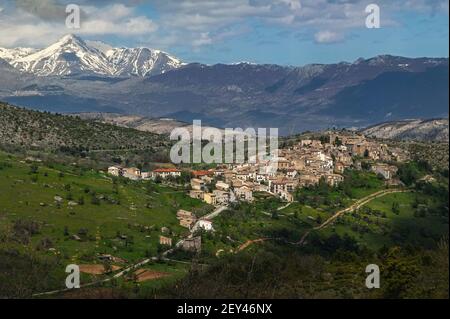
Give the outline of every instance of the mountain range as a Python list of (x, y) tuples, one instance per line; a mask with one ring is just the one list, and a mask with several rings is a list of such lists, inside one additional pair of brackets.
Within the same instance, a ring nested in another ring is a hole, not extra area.
[(283, 134), (334, 127), (363, 127), (382, 122), (416, 118), (435, 118), (448, 117), (448, 58), (412, 58), (384, 55), (371, 58), (333, 64), (313, 64), (299, 67), (249, 63), (208, 65), (197, 63), (185, 63), (163, 51), (146, 48), (115, 48), (102, 42), (86, 41), (76, 36), (68, 35), (49, 47), (40, 50), (27, 48), (0, 49), (0, 99), (17, 105), (60, 113), (107, 112), (152, 117), (167, 117), (186, 122), (200, 118), (205, 124), (220, 127), (278, 127)]
[(41, 76), (54, 76), (81, 75), (93, 74), (107, 76), (129, 76), (133, 75), (142, 76), (146, 76), (163, 73), (180, 67), (182, 64), (179, 60), (159, 50), (154, 50), (147, 48), (115, 48), (105, 43), (97, 41), (84, 41), (78, 37), (70, 34), (65, 36), (55, 43), (46, 48), (40, 50), (29, 48), (16, 48), (10, 49), (0, 48), (0, 57), (8, 62), (14, 67), (19, 70)]

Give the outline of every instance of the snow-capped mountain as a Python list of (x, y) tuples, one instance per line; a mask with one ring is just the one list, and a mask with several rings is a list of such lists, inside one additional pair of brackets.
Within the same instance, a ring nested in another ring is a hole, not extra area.
[(21, 71), (31, 73), (40, 76), (62, 76), (82, 74), (94, 74), (108, 76), (132, 76), (130, 75), (143, 76), (161, 74), (179, 67), (183, 65), (179, 60), (161, 51), (147, 48), (114, 48), (106, 43), (94, 41), (85, 41), (78, 37), (73, 35), (66, 35), (57, 42), (42, 50), (17, 48), (19, 49), (0, 49), (0, 58), (4, 59), (17, 69)]
[(41, 76), (58, 75), (67, 75), (83, 73), (93, 73), (105, 75), (113, 74), (114, 69), (109, 63), (105, 56), (101, 52), (94, 48), (89, 47), (82, 39), (72, 35), (67, 35), (55, 43), (44, 49), (27, 56), (22, 57), (18, 59), (10, 61), (13, 66), (20, 70)]
[(181, 61), (178, 60), (159, 50), (153, 50), (146, 48), (114, 48), (107, 51), (106, 55), (111, 64), (114, 65), (115, 71), (114, 75), (136, 75), (143, 76), (161, 74), (173, 69), (175, 69), (182, 65)]
[(0, 59), (2, 59), (9, 62), (9, 61), (13, 61), (23, 57), (27, 56), (36, 52), (38, 50), (31, 48), (14, 48), (12, 49), (0, 48)]

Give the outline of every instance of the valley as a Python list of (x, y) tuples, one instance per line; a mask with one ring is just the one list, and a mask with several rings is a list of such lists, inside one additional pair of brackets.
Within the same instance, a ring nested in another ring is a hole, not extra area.
[[(201, 179), (210, 192), (217, 193), (213, 186), (224, 188), (226, 183), (209, 172), (220, 172), (220, 166), (200, 167), (184, 165), (175, 168), (168, 160), (151, 156), (150, 148), (170, 148), (167, 137), (122, 126), (116, 122), (112, 125), (78, 117), (35, 112), (3, 104), (0, 111), (2, 141), (0, 155), (0, 264), (2, 270), (0, 296), (35, 298), (211, 298), (219, 297), (236, 298), (299, 298), (348, 297), (350, 290), (352, 298), (379, 298), (442, 297), (449, 293), (442, 284), (448, 276), (443, 263), (448, 253), (448, 168), (419, 158), (425, 151), (412, 153), (413, 159), (387, 162), (399, 168), (392, 184), (370, 168), (377, 165), (370, 157), (372, 153), (349, 157), (353, 164), (342, 172), (342, 181), (335, 184), (320, 180), (291, 189), (289, 198), (263, 190), (264, 183), (254, 190), (250, 202), (246, 196), (225, 205), (192, 197)], [(340, 148), (327, 142), (325, 132), (299, 134), (281, 141), (281, 153), (292, 160), (299, 159), (313, 149)], [(380, 291), (368, 291), (363, 287), (365, 265), (376, 262), (386, 273), (386, 285)], [(68, 264), (80, 264), (82, 289), (69, 291), (65, 289), (65, 269)], [(362, 138), (343, 131), (334, 131), (335, 140), (349, 144), (348, 138)], [(421, 141), (439, 153), (441, 158), (448, 158), (448, 144), (442, 143), (442, 149)], [(391, 151), (403, 148), (407, 155), (412, 149), (408, 144), (392, 141)], [(363, 142), (376, 154), (378, 147), (389, 140)], [(135, 166), (150, 174), (147, 178), (135, 178)], [(249, 266), (255, 276), (251, 286), (246, 285)], [(121, 167), (123, 174), (111, 175), (113, 167)], [(236, 193), (239, 188), (238, 180), (230, 180)], [(406, 278), (402, 285), (397, 284), (398, 275)], [(196, 227), (187, 227), (195, 219)], [(82, 152), (73, 152), (72, 148), (80, 148)]]

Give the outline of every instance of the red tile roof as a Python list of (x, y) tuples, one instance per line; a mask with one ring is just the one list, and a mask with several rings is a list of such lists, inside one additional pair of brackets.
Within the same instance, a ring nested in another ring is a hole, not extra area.
[(192, 174), (197, 177), (200, 176), (209, 176), (214, 174), (214, 172), (212, 171), (203, 170), (200, 170), (196, 171), (192, 171)]

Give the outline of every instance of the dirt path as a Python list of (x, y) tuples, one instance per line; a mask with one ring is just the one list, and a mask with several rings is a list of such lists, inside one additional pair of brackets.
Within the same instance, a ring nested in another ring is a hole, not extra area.
[[(79, 265), (80, 272), (88, 274), (97, 275), (101, 275), (106, 273), (106, 270), (104, 265), (98, 264), (81, 264), (83, 265)], [(114, 265), (111, 266), (111, 271), (114, 272), (120, 269), (121, 269), (121, 267)]]
[(272, 240), (269, 238), (260, 238), (262, 239), (249, 240), (240, 246), (238, 247), (237, 252), (239, 252), (245, 249), (249, 246), (255, 243), (263, 242), (265, 241)]
[[(371, 201), (378, 198), (389, 194), (398, 193), (411, 192), (411, 190), (406, 190), (392, 189), (390, 190), (382, 190), (367, 196), (357, 201), (349, 207), (345, 209), (341, 210), (337, 212), (320, 225), (308, 231), (304, 234), (299, 242), (290, 244), (294, 244), (299, 245), (304, 245), (307, 238), (313, 230), (319, 230), (325, 228), (333, 222), (339, 217), (344, 214), (355, 210), (365, 205)], [(243, 250), (254, 243), (263, 242), (272, 239), (266, 238), (260, 238), (262, 239), (249, 240), (238, 248), (238, 252)]]
[(357, 201), (349, 207), (345, 209), (341, 210), (337, 212), (320, 225), (315, 227), (311, 230), (306, 232), (298, 243), (300, 245), (304, 245), (306, 240), (310, 233), (314, 230), (320, 230), (326, 227), (336, 220), (337, 218), (346, 213), (356, 210), (370, 202), (375, 199), (385, 196), (389, 194), (411, 192), (410, 190), (401, 190), (398, 189), (394, 190), (383, 190), (372, 194), (361, 199)]
[(153, 280), (170, 276), (170, 274), (169, 273), (156, 271), (152, 270), (140, 269), (136, 271), (135, 270), (134, 274), (136, 277), (136, 281), (139, 282), (143, 282)]
[(285, 209), (292, 205), (292, 204), (296, 202), (289, 202), (289, 203), (281, 207), (277, 208), (277, 211), (280, 211)]

